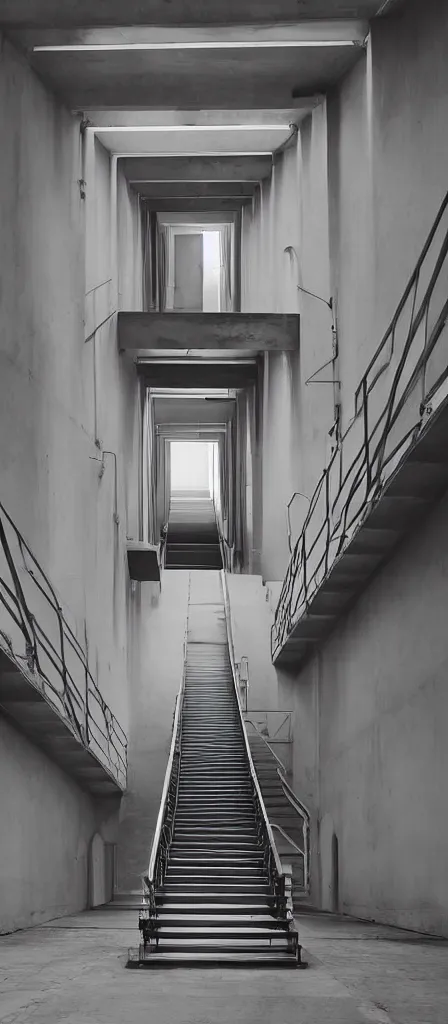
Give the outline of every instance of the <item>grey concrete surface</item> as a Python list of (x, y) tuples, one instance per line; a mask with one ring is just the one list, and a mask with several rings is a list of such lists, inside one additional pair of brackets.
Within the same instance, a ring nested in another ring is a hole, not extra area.
[(307, 971), (274, 971), (238, 969), (128, 971), (124, 968), (127, 948), (137, 943), (136, 913), (100, 909), (0, 939), (0, 1024), (128, 1024), (319, 1024), (442, 1024), (448, 1018), (448, 990), (446, 984), (448, 944), (423, 942), (416, 935), (324, 915), (307, 914), (299, 919), (299, 930), (309, 964)]
[(272, 158), (270, 154), (259, 155), (229, 156), (224, 154), (219, 156), (206, 156), (130, 157), (120, 158), (119, 162), (127, 179), (132, 183), (155, 181), (212, 181), (256, 182), (270, 175), (272, 168)]
[(160, 592), (157, 584), (148, 584), (141, 588), (141, 617), (144, 624), (135, 653), (135, 663), (130, 696), (130, 719), (128, 753), (128, 787), (121, 806), (117, 864), (119, 889), (128, 890), (139, 886), (141, 876), (147, 868), (169, 754), (174, 710), (183, 670), (183, 647), (187, 623), (190, 574), (187, 570), (164, 572)]
[[(106, 6), (101, 0), (78, 0), (67, 7), (56, 0), (0, 0), (0, 23), (24, 27), (47, 26), (51, 27), (64, 26), (76, 27), (102, 25), (138, 25), (159, 24), (188, 25), (246, 23), (272, 21), (296, 21), (299, 17), (305, 19), (347, 17), (347, 0), (303, 0), (298, 11), (297, 0), (220, 0), (211, 6), (206, 0), (197, 3), (193, 0), (176, 0), (168, 5), (162, 0), (153, 0), (150, 9), (139, 0), (129, 0), (124, 10), (121, 0), (109, 0)], [(369, 17), (375, 14), (381, 5), (379, 0), (358, 0), (350, 5), (350, 17)]]
[(245, 108), (286, 108), (295, 95), (304, 96), (322, 92), (341, 78), (358, 60), (361, 50), (356, 47), (303, 47), (298, 58), (296, 48), (272, 46), (259, 50), (253, 47), (223, 50), (218, 59), (214, 50), (196, 50), (40, 51), (32, 53), (30, 59), (33, 67), (48, 85), (74, 110), (89, 107), (125, 106), (161, 109), (165, 105), (169, 107), (239, 109), (243, 95)]
[(162, 198), (148, 199), (145, 204), (146, 208), (149, 210), (161, 213), (184, 213), (191, 212), (193, 213), (236, 212), (241, 209), (244, 205), (251, 202), (251, 196), (245, 196), (241, 197), (235, 196), (224, 197), (222, 196), (197, 198), (188, 197)]
[(157, 200), (190, 199), (227, 199), (235, 197), (242, 201), (251, 199), (256, 187), (254, 182), (181, 182), (140, 182), (134, 187), (140, 196), (153, 201)]
[(209, 349), (238, 350), (243, 348), (246, 352), (270, 350), (297, 350), (299, 346), (300, 324), (298, 315), (255, 314), (186, 312), (180, 319), (178, 313), (132, 312), (122, 312), (118, 316), (119, 346), (124, 350), (160, 349), (164, 350)]

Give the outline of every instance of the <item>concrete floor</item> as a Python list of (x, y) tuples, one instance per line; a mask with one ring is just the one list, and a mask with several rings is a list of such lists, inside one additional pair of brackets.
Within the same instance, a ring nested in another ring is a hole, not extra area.
[(448, 1020), (448, 943), (385, 927), (309, 912), (297, 921), (309, 968), (305, 971), (217, 970), (125, 971), (126, 949), (138, 943), (134, 912), (97, 910), (62, 919), (0, 939), (0, 1024), (213, 1024), (365, 1024), (445, 1024)]

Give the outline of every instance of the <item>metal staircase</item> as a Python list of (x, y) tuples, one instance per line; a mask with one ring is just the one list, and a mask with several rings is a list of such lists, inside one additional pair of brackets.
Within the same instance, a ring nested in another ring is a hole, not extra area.
[[(222, 964), (273, 967), (302, 967), (297, 933), (292, 927), (292, 914), (287, 910), (284, 875), (262, 799), (242, 718), (228, 642), (220, 576), (214, 573), (221, 603), (198, 603), (190, 623), (183, 679), (176, 706), (171, 751), (145, 889), (140, 925), (143, 940), (137, 957), (128, 966), (211, 965)], [(210, 629), (210, 614), (214, 614), (214, 626)]]
[(252, 756), (266, 810), (280, 855), (289, 861), (292, 867), (292, 891), (293, 903), (298, 903), (309, 895), (310, 879), (310, 816), (305, 806), (299, 799), (288, 784), (286, 767), (266, 740), (256, 729), (247, 714), (246, 719), (246, 727)]
[(215, 510), (212, 498), (204, 492), (178, 492), (171, 495), (166, 546), (165, 569), (222, 569), (221, 552)]

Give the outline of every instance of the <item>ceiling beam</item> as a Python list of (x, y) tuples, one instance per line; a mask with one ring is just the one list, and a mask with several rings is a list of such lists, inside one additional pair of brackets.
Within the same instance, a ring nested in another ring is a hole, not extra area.
[(72, 109), (141, 107), (158, 111), (164, 108), (200, 110), (206, 109), (239, 110), (243, 102), (246, 109), (277, 109), (294, 107), (296, 96), (302, 105), (304, 97), (309, 97), (311, 109), (316, 94), (325, 91), (352, 68), (363, 52), (360, 44), (354, 45), (348, 39), (347, 44), (309, 45), (299, 48), (274, 45), (259, 50), (251, 46), (219, 50), (211, 49), (101, 50), (33, 50), (29, 55), (30, 64), (48, 86)]
[[(208, 16), (198, 25), (193, 26), (185, 24), (171, 25), (130, 25), (96, 27), (68, 28), (24, 29), (21, 34), (21, 42), (26, 48), (41, 47), (59, 49), (86, 48), (100, 50), (106, 48), (120, 50), (128, 49), (189, 48), (234, 48), (240, 46), (262, 47), (274, 45), (300, 47), (321, 42), (328, 44), (347, 41), (363, 41), (368, 30), (368, 24), (365, 20), (341, 18), (333, 19), (305, 20), (297, 19), (285, 21), (279, 20), (245, 24), (231, 24), (227, 19), (220, 24), (213, 24)], [(383, 0), (383, 6), (391, 5), (395, 0)], [(214, 0), (215, 7), (219, 0)]]
[(137, 364), (138, 373), (149, 387), (165, 387), (183, 389), (202, 387), (211, 389), (216, 388), (242, 388), (256, 382), (258, 375), (258, 366), (257, 362), (233, 363), (183, 363), (173, 361), (164, 363), (156, 362), (141, 362)]
[[(59, 0), (0, 0), (0, 21), (4, 24), (13, 27), (58, 29), (63, 28), (77, 28), (83, 31), (88, 27), (139, 26), (194, 26), (201, 30), (204, 26), (276, 24), (283, 22), (294, 24), (315, 19), (338, 19), (347, 17), (347, 0), (302, 0), (298, 19), (299, 6), (296, 0), (218, 0), (207, 0), (151, 0), (151, 4), (136, 0), (100, 0), (72, 0), (64, 3)], [(368, 18), (373, 16), (380, 6), (382, 0), (352, 0), (349, 13), (357, 18)]]
[(216, 197), (227, 198), (236, 197), (249, 199), (254, 195), (257, 185), (252, 182), (230, 182), (142, 182), (133, 184), (132, 187), (142, 198), (152, 200), (156, 199), (177, 198), (204, 199)]
[(256, 125), (260, 127), (267, 125), (284, 125), (286, 129), (292, 122), (297, 122), (312, 108), (322, 102), (322, 96), (317, 96), (294, 100), (294, 105), (280, 109), (223, 110), (209, 109), (202, 110), (136, 109), (118, 109), (100, 110), (91, 108), (73, 112), (82, 114), (83, 118), (90, 126), (98, 128), (115, 127), (139, 128), (151, 126), (170, 126), (174, 127), (191, 126), (207, 127), (221, 125)]
[(127, 179), (132, 183), (155, 181), (218, 181), (257, 182), (271, 175), (272, 169), (272, 155), (258, 156), (254, 155), (242, 156), (201, 156), (184, 156), (120, 158), (120, 165)]
[(216, 196), (209, 198), (193, 198), (189, 197), (179, 198), (159, 198), (149, 199), (145, 201), (145, 206), (147, 210), (163, 213), (200, 213), (207, 212), (218, 213), (222, 211), (227, 212), (237, 212), (244, 205), (251, 202), (251, 196), (246, 196), (220, 197)]
[(297, 351), (299, 346), (299, 330), (300, 318), (298, 314), (206, 313), (185, 313), (119, 312), (118, 317), (118, 338), (120, 351), (140, 350), (159, 350), (223, 350), (256, 352), (271, 351)]

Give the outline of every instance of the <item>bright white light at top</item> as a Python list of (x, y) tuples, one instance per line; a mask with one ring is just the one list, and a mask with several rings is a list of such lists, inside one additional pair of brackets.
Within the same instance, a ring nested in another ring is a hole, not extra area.
[(123, 126), (89, 126), (88, 130), (100, 132), (155, 132), (194, 132), (215, 131), (219, 132), (258, 131), (279, 131), (284, 132), (291, 126), (286, 124), (280, 125), (253, 124), (245, 125), (240, 124), (234, 125), (229, 124), (211, 125), (176, 125)]
[(58, 44), (37, 46), (33, 47), (33, 52), (84, 52), (177, 50), (246, 49), (263, 48), (267, 49), (288, 48), (349, 47), (360, 45), (358, 40), (321, 39), (259, 40), (253, 40), (235, 41), (228, 40), (218, 41), (182, 41), (105, 44)]

